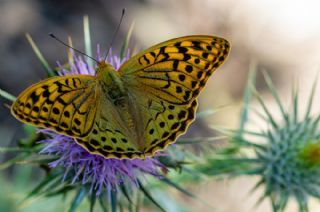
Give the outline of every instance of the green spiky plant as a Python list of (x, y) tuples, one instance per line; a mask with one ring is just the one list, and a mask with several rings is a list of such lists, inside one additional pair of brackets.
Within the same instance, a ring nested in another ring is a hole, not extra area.
[[(308, 211), (308, 200), (311, 196), (320, 199), (320, 130), (319, 126), (320, 114), (311, 115), (313, 100), (315, 95), (316, 81), (313, 85), (309, 100), (305, 101), (307, 109), (304, 114), (299, 114), (298, 92), (295, 88), (292, 91), (291, 109), (286, 110), (268, 74), (263, 72), (265, 81), (277, 105), (281, 115), (280, 117), (275, 117), (255, 87), (255, 70), (251, 71), (243, 99), (244, 104), (240, 116), (240, 125), (238, 129), (234, 130), (225, 130), (218, 129), (229, 136), (229, 142), (226, 147), (218, 150), (216, 155), (210, 157), (207, 163), (198, 166), (198, 170), (203, 173), (213, 176), (233, 177), (242, 176), (258, 176), (259, 180), (256, 184), (253, 190), (263, 186), (264, 191), (258, 203), (264, 199), (269, 199), (272, 205), (273, 211), (285, 211), (289, 199), (295, 199), (298, 205), (300, 212)], [(260, 129), (248, 130), (246, 125), (249, 121), (249, 113), (261, 117), (268, 127), (267, 129)], [(250, 101), (252, 97), (256, 98), (262, 108), (263, 113), (260, 113), (250, 107)]]

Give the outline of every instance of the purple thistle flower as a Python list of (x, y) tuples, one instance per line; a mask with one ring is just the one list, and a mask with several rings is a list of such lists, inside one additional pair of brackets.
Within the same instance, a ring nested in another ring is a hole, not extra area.
[[(161, 178), (161, 171), (167, 171), (167, 168), (155, 158), (150, 157), (143, 159), (135, 159), (131, 160), (127, 159), (121, 159), (111, 158), (107, 159), (99, 155), (92, 154), (75, 142), (74, 138), (58, 134), (46, 129), (40, 129), (39, 132), (49, 135), (47, 139), (40, 141), (44, 146), (40, 153), (58, 156), (60, 158), (48, 164), (51, 168), (60, 167), (64, 167), (65, 169), (63, 180), (65, 180), (67, 176), (72, 178), (71, 184), (77, 183), (88, 184), (90, 185), (90, 192), (96, 192), (97, 197), (105, 190), (110, 198), (111, 191), (117, 191), (120, 185), (123, 185), (130, 189), (138, 186), (138, 178), (146, 174)], [(76, 56), (72, 51), (74, 64), (70, 64), (70, 70), (66, 69), (58, 63), (60, 68), (59, 75), (80, 74), (95, 75), (95, 68), (88, 65), (81, 56)], [(117, 70), (130, 56), (129, 50), (124, 60), (123, 58), (121, 61), (119, 57), (112, 55), (112, 51), (111, 49), (107, 58), (107, 62), (113, 65)], [(98, 45), (97, 52), (97, 60), (101, 60), (100, 49)]]

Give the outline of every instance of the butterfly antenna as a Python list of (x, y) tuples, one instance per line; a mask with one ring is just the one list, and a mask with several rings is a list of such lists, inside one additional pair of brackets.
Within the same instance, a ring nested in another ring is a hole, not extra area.
[(123, 8), (122, 11), (122, 13), (119, 23), (115, 32), (113, 35), (112, 39), (109, 45), (109, 48), (104, 59), (105, 60), (106, 60), (110, 51), (111, 47), (118, 32), (124, 16), (125, 14), (125, 10), (127, 9)]
[(56, 40), (62, 44), (68, 47), (81, 54), (87, 56), (87, 57), (92, 59), (93, 60), (98, 63), (98, 61), (94, 58), (90, 56), (83, 52), (80, 52), (82, 51), (76, 49), (64, 42), (60, 39), (56, 37), (53, 33), (49, 33), (49, 36)]

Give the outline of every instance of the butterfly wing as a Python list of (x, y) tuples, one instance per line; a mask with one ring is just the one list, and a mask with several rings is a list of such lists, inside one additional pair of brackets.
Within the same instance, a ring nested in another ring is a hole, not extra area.
[(229, 53), (230, 45), (228, 41), (222, 38), (210, 36), (196, 35), (198, 36), (188, 36), (174, 39), (161, 43), (142, 52), (136, 55), (121, 66), (119, 71), (125, 84), (131, 89), (139, 90), (143, 93), (148, 93), (157, 98), (173, 104), (189, 104), (199, 93), (206, 83), (213, 71), (223, 63)]
[(23, 122), (39, 127), (42, 127), (50, 129), (62, 134), (74, 137), (82, 137), (87, 136), (92, 129), (96, 113), (99, 108), (98, 96), (100, 92), (97, 85), (95, 76), (83, 75), (70, 75), (64, 76), (53, 77), (33, 85), (20, 94), (17, 99), (13, 104), (11, 108), (12, 113), (15, 117)]

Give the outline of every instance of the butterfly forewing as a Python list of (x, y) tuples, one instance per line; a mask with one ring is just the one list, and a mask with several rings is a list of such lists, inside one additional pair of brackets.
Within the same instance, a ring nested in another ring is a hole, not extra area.
[(99, 103), (96, 97), (98, 94), (99, 90), (96, 85), (96, 77), (85, 75), (70, 75), (66, 76), (53, 77), (33, 85), (20, 94), (16, 101), (14, 103), (11, 110), (15, 117), (22, 121), (36, 126), (50, 129), (69, 136), (78, 137), (83, 137), (88, 135), (92, 128), (95, 119), (96, 113), (99, 108)]
[(217, 67), (219, 67), (227, 57), (230, 47), (229, 43), (225, 39), (211, 36), (188, 36), (167, 41), (150, 48), (136, 55), (120, 67), (120, 72), (127, 86), (149, 93), (164, 101), (174, 104), (189, 104), (199, 93), (206, 83), (209, 77)]

